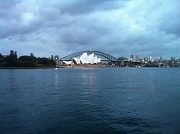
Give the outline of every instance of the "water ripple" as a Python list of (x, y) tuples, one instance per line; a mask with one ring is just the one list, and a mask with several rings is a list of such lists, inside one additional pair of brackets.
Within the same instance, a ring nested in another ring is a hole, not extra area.
[[(126, 133), (130, 134), (149, 133), (179, 133), (180, 119), (180, 94), (178, 77), (180, 74), (180, 70), (175, 69), (161, 70), (155, 68), (145, 69), (126, 68), (116, 69), (110, 69), (107, 68), (103, 69), (52, 69), (14, 70), (0, 70), (2, 76), (0, 80), (0, 108), (0, 129), (2, 134), (17, 134), (21, 133), (38, 134), (47, 134), (51, 133), (58, 134), (58, 133), (65, 134), (69, 133), (78, 134), (82, 133), (91, 134), (96, 134), (100, 133), (107, 134), (111, 133), (112, 134)], [(168, 74), (172, 74), (165, 78), (162, 74)]]

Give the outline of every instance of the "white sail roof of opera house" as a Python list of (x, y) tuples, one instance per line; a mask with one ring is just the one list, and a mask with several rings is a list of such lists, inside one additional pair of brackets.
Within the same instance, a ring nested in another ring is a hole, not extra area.
[(82, 64), (85, 64), (87, 62), (87, 58), (88, 56), (86, 52), (84, 53), (80, 56), (80, 60)]
[(63, 63), (67, 65), (71, 65), (72, 61), (63, 61)]
[(80, 64), (81, 63), (80, 59), (79, 59), (75, 57), (74, 59), (73, 57), (73, 62), (76, 64)]
[(74, 56), (73, 61), (63, 61), (63, 63), (67, 64), (65, 65), (70, 65), (71, 63), (76, 64), (96, 64), (101, 62), (101, 59), (100, 58), (96, 58), (98, 57), (93, 55), (95, 54), (93, 53), (88, 56), (87, 52), (83, 53), (80, 57), (80, 58), (75, 57)]
[(88, 56), (87, 52), (86, 52), (82, 54), (79, 59), (75, 57), (74, 59), (73, 57), (73, 61), (75, 61), (74, 64), (95, 64), (100, 63), (101, 59), (100, 58), (96, 58), (98, 57), (93, 55), (95, 54), (93, 53)]

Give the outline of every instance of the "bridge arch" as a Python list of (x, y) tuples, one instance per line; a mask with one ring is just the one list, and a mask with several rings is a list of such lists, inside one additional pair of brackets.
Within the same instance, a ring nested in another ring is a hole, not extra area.
[(86, 52), (87, 54), (91, 54), (94, 53), (94, 55), (100, 57), (101, 59), (101, 61), (117, 61), (118, 59), (106, 53), (98, 51), (93, 51), (85, 50), (87, 51), (82, 51), (71, 54), (66, 56), (62, 58), (60, 58), (60, 61), (71, 61), (74, 57), (78, 57), (82, 55), (82, 54)]

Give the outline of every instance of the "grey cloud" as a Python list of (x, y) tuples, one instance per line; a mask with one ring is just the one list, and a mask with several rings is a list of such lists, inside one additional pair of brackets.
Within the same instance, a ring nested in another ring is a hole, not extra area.
[[(68, 4), (65, 5), (67, 6), (61, 6), (62, 3), (59, 4), (59, 8), (61, 12), (70, 14), (74, 15), (79, 14), (85, 14), (98, 11), (107, 10), (117, 9), (124, 6), (125, 0), (113, 1), (112, 3), (112, 0), (97, 0), (99, 1), (95, 0), (87, 1), (78, 0), (74, 2), (70, 2), (69, 0)], [(122, 3), (119, 3), (120, 2)]]
[[(40, 55), (47, 54), (47, 55), (57, 53), (61, 50), (61, 56), (65, 56), (65, 54), (70, 54), (71, 52), (91, 49), (107, 52), (117, 57), (119, 56), (135, 54), (145, 56), (145, 55), (158, 56), (168, 54), (168, 56), (178, 55), (177, 50), (178, 41), (180, 40), (180, 18), (179, 16), (180, 10), (178, 9), (179, 1), (166, 1), (162, 0), (158, 1), (154, 0), (150, 1), (143, 0), (135, 1), (128, 0), (116, 1), (109, 0), (103, 1), (98, 1), (94, 0), (90, 1), (83, 1), (79, 0), (71, 1), (64, 1), (64, 2), (56, 0), (52, 1), (34, 0), (15, 0), (10, 2), (2, 1), (0, 3), (0, 7), (6, 6), (9, 9), (3, 8), (0, 9), (0, 24), (1, 28), (0, 33), (0, 42), (5, 51), (7, 44), (13, 43), (16, 51), (27, 48), (32, 48), (29, 50), (36, 52)], [(24, 43), (27, 47), (22, 47)]]

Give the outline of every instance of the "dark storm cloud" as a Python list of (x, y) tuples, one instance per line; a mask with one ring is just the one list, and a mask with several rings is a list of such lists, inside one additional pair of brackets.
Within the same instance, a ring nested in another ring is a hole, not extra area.
[(86, 1), (78, 0), (73, 2), (69, 4), (68, 5), (68, 6), (61, 7), (61, 5), (58, 6), (60, 6), (59, 9), (64, 13), (68, 13), (73, 15), (78, 14), (85, 14), (87, 13), (100, 11), (105, 10), (103, 11), (108, 10), (110, 10), (117, 9), (124, 6), (125, 0), (114, 1), (110, 0), (94, 0)]
[(152, 0), (151, 1), (141, 0), (137, 1), (133, 0), (93, 0), (89, 1), (77, 0), (66, 1), (52, 0), (8, 0), (10, 1), (0, 0), (0, 45), (1, 53), (8, 53), (11, 48), (19, 52), (20, 54), (32, 52), (40, 56), (48, 56), (52, 54), (60, 54), (60, 56), (64, 56), (73, 52), (91, 49), (109, 53), (117, 57), (120, 56), (128, 56), (132, 54), (136, 54), (142, 56), (168, 56), (166, 57), (175, 56), (179, 56), (178, 50), (180, 49), (180, 18), (179, 16), (180, 12), (179, 8), (180, 2), (177, 0), (172, 1), (170, 0), (158, 0), (160, 1)]

